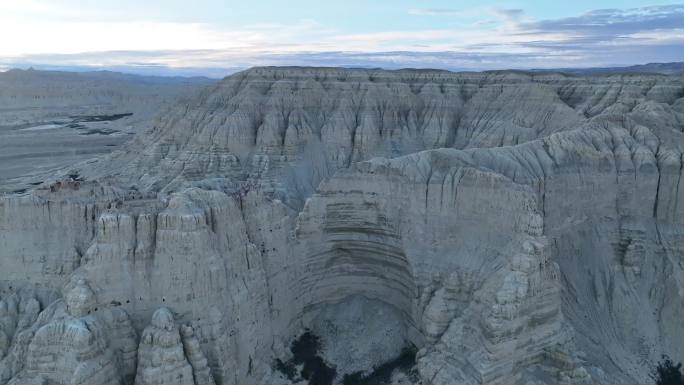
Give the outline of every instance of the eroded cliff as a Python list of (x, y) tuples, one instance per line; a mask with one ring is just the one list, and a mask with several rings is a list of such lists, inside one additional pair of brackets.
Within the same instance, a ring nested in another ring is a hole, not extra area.
[[(379, 377), (393, 383), (453, 384), (640, 384), (647, 381), (651, 366), (664, 353), (681, 360), (684, 306), (684, 213), (679, 201), (684, 145), (684, 83), (680, 77), (655, 75), (587, 77), (509, 72), (459, 74), (436, 71), (384, 71), (295, 68), (256, 68), (230, 77), (159, 119), (158, 125), (123, 150), (94, 163), (72, 167), (80, 178), (49, 180), (28, 193), (5, 196), (0, 202), (1, 320), (2, 383), (71, 382), (48, 366), (35, 364), (53, 349), (96, 349), (59, 363), (83, 383), (105, 376), (114, 383), (242, 384), (333, 383)], [(75, 323), (84, 324), (93, 336), (73, 347), (62, 335)], [(414, 348), (418, 351), (406, 370), (393, 359)], [(85, 312), (68, 313), (75, 289), (83, 299)], [(317, 336), (308, 350), (292, 342), (303, 334)], [(61, 300), (64, 292), (68, 316), (55, 316)]]

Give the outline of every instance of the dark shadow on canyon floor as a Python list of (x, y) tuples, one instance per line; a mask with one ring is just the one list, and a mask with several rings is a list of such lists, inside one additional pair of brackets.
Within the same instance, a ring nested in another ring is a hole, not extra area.
[(684, 385), (684, 375), (682, 372), (682, 363), (675, 364), (669, 357), (663, 355), (663, 360), (660, 362), (652, 375), (656, 385)]
[[(277, 359), (274, 367), (292, 381), (305, 380), (311, 385), (332, 385), (335, 381), (337, 374), (336, 368), (328, 364), (320, 355), (321, 346), (319, 337), (309, 331), (307, 331), (291, 343), (292, 358), (286, 361)], [(342, 385), (382, 385), (390, 383), (393, 373), (398, 370), (411, 377), (415, 375), (413, 371), (416, 360), (417, 348), (412, 345), (403, 349), (400, 355), (389, 361), (377, 366), (370, 373), (358, 372), (345, 375), (342, 380)]]
[[(299, 374), (302, 378), (308, 381), (310, 385), (332, 385), (337, 373), (335, 368), (327, 365), (327, 364), (320, 355), (320, 344), (319, 337), (307, 331), (292, 343), (291, 348), (292, 358), (284, 363), (282, 360), (276, 360), (276, 368), (284, 374), (291, 380), (295, 380)], [(302, 366), (300, 372), (297, 374), (298, 366)]]

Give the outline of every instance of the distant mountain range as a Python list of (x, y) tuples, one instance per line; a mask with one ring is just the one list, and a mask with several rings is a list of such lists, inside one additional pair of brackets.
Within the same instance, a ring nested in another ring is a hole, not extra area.
[(599, 74), (635, 73), (654, 73), (670, 75), (684, 74), (684, 62), (673, 62), (669, 63), (652, 63), (623, 67), (608, 67), (586, 68), (570, 68), (548, 69), (534, 69), (533, 72), (560, 72), (570, 74), (584, 75)]
[[(34, 68), (39, 71), (58, 73), (80, 73), (87, 77), (94, 76), (99, 79), (107, 77), (140, 81), (169, 83), (169, 79), (173, 79), (177, 82), (184, 82), (189, 81), (195, 84), (200, 83), (210, 83), (215, 79), (220, 79), (230, 75), (248, 69), (241, 67), (219, 68), (210, 69), (198, 68), (193, 69), (189, 68), (175, 69), (156, 67), (152, 68), (137, 66), (133, 68), (125, 66), (119, 66), (103, 68), (99, 70), (94, 70), (90, 67), (74, 66), (50, 66), (40, 65)], [(558, 68), (544, 69), (515, 69), (516, 71), (533, 72), (559, 72), (568, 74), (581, 75), (615, 74), (620, 73), (652, 73), (672, 75), (684, 74), (684, 62), (672, 62), (670, 63), (656, 63), (619, 67)], [(458, 68), (445, 68), (441, 70), (452, 72), (479, 72), (468, 69)], [(345, 68), (375, 69), (379, 68), (364, 66), (345, 66)], [(30, 68), (29, 64), (16, 66), (20, 68)], [(424, 67), (415, 69), (425, 71)]]
[(148, 84), (167, 84), (165, 85), (180, 84), (207, 85), (212, 83), (216, 80), (204, 76), (160, 75), (154, 75), (136, 74), (106, 70), (86, 71), (78, 69), (63, 69), (55, 70), (35, 69), (31, 67), (27, 69), (22, 69), (14, 68), (0, 73), (0, 79), (29, 79), (33, 81), (42, 77), (52, 80), (60, 79), (66, 81), (115, 81), (130, 82)]

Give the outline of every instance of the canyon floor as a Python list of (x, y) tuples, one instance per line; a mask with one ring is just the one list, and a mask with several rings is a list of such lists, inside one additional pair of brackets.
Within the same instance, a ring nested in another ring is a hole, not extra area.
[(21, 191), (40, 181), (31, 177), (112, 152), (131, 139), (135, 133), (147, 129), (157, 113), (214, 81), (206, 78), (170, 78), (127, 75), (109, 72), (74, 73), (27, 70), (11, 70), (0, 74), (0, 192)]

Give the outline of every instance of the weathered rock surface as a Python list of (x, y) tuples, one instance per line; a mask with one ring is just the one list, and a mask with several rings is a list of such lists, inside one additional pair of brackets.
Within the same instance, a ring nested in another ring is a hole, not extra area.
[(135, 383), (137, 385), (213, 385), (214, 381), (209, 372), (207, 362), (199, 348), (199, 344), (193, 334), (192, 328), (188, 326), (183, 326), (182, 336), (171, 312), (165, 308), (161, 308), (154, 313), (150, 324), (143, 332), (138, 353), (138, 372)]
[[(338, 372), (332, 383), (340, 383), (344, 375), (373, 376), (404, 384), (643, 384), (662, 353), (684, 361), (680, 340), (684, 337), (684, 189), (680, 190), (684, 148), (684, 83), (681, 77), (654, 75), (588, 77), (510, 72), (456, 74), (437, 71), (385, 71), (293, 68), (257, 68), (228, 78), (160, 118), (154, 129), (105, 159), (72, 167), (86, 180), (64, 178), (0, 199), (0, 321), (1, 385), (48, 381), (71, 384), (40, 359), (65, 345), (63, 336), (73, 323), (91, 332), (77, 348), (94, 353), (61, 361), (65, 373), (78, 373), (83, 384), (106, 380), (129, 384), (285, 384), (308, 378), (311, 361), (302, 368), (286, 367), (291, 342), (305, 329), (321, 335), (322, 351), (307, 355)], [(418, 350), (410, 373), (391, 366), (393, 354), (413, 345)], [(355, 322), (372, 328), (354, 344)], [(65, 286), (66, 302), (55, 298)], [(353, 358), (343, 353), (351, 348), (358, 350)]]
[[(62, 384), (121, 384), (132, 381), (135, 368), (135, 347), (137, 336), (125, 311), (119, 308), (99, 308), (94, 295), (89, 286), (82, 280), (78, 280), (68, 285), (64, 300), (54, 302), (42, 311), (38, 317), (15, 334), (14, 343), (10, 352), (0, 363), (0, 371), (3, 381), (9, 380), (9, 384), (57, 383)], [(35, 313), (38, 309), (37, 301), (33, 300), (33, 309), (28, 314)]]

